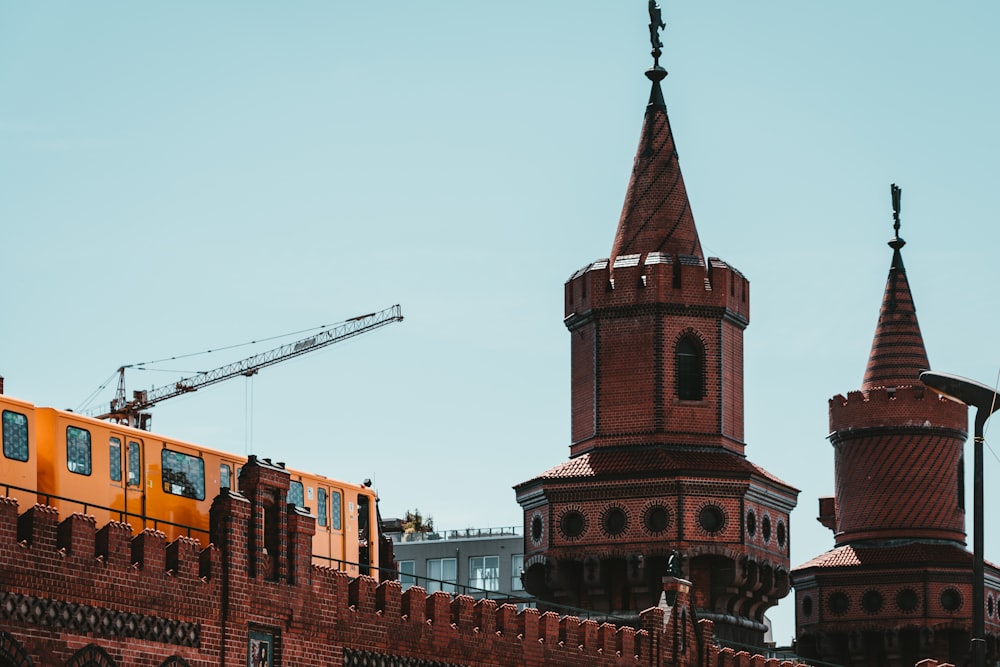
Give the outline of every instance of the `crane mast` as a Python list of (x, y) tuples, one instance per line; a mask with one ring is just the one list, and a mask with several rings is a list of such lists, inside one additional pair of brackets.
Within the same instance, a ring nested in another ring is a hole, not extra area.
[(119, 368), (119, 382), (115, 398), (110, 402), (110, 411), (96, 417), (148, 431), (151, 417), (147, 410), (154, 405), (170, 398), (195, 391), (204, 387), (238, 376), (250, 377), (264, 368), (317, 350), (403, 319), (399, 304), (383, 310), (352, 318), (312, 336), (292, 342), (227, 365), (183, 379), (171, 384), (144, 391), (133, 391), (133, 400), (127, 400), (124, 377), (126, 366)]

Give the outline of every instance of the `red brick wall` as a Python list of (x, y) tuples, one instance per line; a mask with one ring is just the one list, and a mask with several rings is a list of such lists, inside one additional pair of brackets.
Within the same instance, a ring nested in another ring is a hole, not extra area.
[[(394, 656), (464, 665), (611, 666), (671, 662), (679, 667), (748, 666), (748, 658), (712, 647), (712, 623), (702, 622), (699, 634), (689, 607), (689, 590), (683, 580), (673, 580), (674, 606), (643, 612), (639, 630), (526, 609), (519, 613), (513, 606), (440, 593), (428, 595), (416, 586), (402, 593), (398, 582), (382, 582), (313, 566), (300, 553), (314, 528), (312, 518), (292, 508), (287, 510), (280, 542), (288, 549), (277, 580), (268, 580), (251, 563), (249, 533), (259, 525), (262, 507), (234, 491), (216, 497), (211, 516), (213, 545), (203, 549), (196, 541), (182, 539), (168, 545), (162, 532), (146, 531), (133, 538), (125, 525), (112, 523), (99, 529), (92, 518), (74, 514), (61, 521), (53, 509), (35, 505), (19, 516), (16, 501), (0, 497), (0, 615), (3, 641), (20, 648), (38, 665), (62, 665), (87, 646), (99, 646), (117, 665), (158, 665), (173, 655), (193, 666), (245, 665), (249, 632), (268, 631), (275, 637), (275, 665), (343, 665), (348, 660)], [(264, 489), (246, 489), (251, 497)]]

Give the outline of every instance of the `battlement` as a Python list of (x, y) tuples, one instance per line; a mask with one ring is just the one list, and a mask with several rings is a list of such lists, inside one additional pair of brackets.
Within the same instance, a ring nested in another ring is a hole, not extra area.
[[(663, 580), (670, 604), (643, 611), (635, 628), (512, 605), (412, 587), (403, 592), (400, 582), (350, 576), (339, 570), (308, 564), (294, 576), (272, 579), (257, 576), (250, 563), (247, 537), (256, 522), (250, 501), (227, 488), (213, 502), (211, 534), (220, 541), (202, 549), (198, 542), (184, 537), (168, 543), (162, 532), (145, 529), (133, 537), (129, 525), (114, 521), (98, 527), (93, 517), (77, 513), (61, 520), (55, 509), (37, 504), (20, 514), (17, 500), (0, 496), (0, 618), (4, 625), (4, 641), (40, 664), (66, 664), (84, 645), (97, 647), (120, 664), (129, 664), (130, 650), (156, 657), (157, 664), (174, 655), (192, 664), (245, 664), (250, 639), (264, 635), (286, 664), (311, 665), (344, 664), (345, 655), (373, 657), (375, 664), (398, 659), (471, 665), (605, 667), (671, 662), (678, 667), (760, 667), (764, 658), (744, 656), (714, 647), (711, 621), (704, 620), (696, 631), (692, 614), (679, 612), (690, 604), (689, 583)], [(311, 516), (302, 515), (306, 525), (297, 528), (291, 515), (299, 510), (290, 505), (285, 545), (311, 528)]]
[(706, 267), (698, 258), (682, 255), (672, 257), (666, 253), (652, 252), (645, 255), (635, 254), (618, 256), (612, 267), (606, 258), (589, 264), (572, 275), (565, 284), (565, 309), (567, 320), (574, 315), (597, 309), (653, 304), (673, 304), (681, 306), (719, 308), (724, 309), (746, 324), (749, 320), (749, 282), (739, 271), (717, 258), (709, 258)]
[(872, 428), (899, 428), (946, 429), (966, 433), (968, 426), (968, 408), (964, 405), (943, 397), (939, 394), (921, 385), (881, 388), (864, 391), (853, 391), (848, 393), (846, 398), (839, 394), (829, 400), (830, 432), (834, 434)]
[(0, 553), (17, 554), (23, 559), (58, 564), (63, 576), (86, 577), (107, 576), (109, 567), (129, 575), (136, 585), (143, 585), (142, 578), (161, 580), (166, 577), (179, 586), (186, 581), (205, 583), (210, 580), (217, 560), (212, 546), (203, 549), (197, 540), (182, 537), (168, 543), (164, 533), (151, 529), (144, 530), (133, 537), (131, 525), (112, 521), (98, 529), (94, 516), (75, 513), (60, 522), (58, 510), (38, 503), (19, 515), (17, 499), (0, 497)]

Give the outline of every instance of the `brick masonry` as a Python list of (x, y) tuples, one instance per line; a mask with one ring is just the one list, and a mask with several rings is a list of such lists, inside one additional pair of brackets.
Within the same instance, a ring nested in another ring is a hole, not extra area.
[(265, 499), (288, 487), (287, 472), (252, 462), (245, 467), (240, 487), (246, 495), (227, 490), (214, 501), (211, 516), (212, 544), (206, 548), (183, 538), (168, 544), (163, 534), (149, 529), (132, 538), (128, 525), (113, 523), (98, 527), (92, 517), (75, 514), (61, 520), (54, 509), (36, 504), (21, 514), (16, 499), (0, 497), (0, 663), (17, 665), (246, 666), (250, 637), (267, 636), (272, 643), (274, 665), (438, 665), (581, 666), (610, 667), (640, 664), (673, 664), (682, 667), (778, 667), (779, 662), (715, 647), (711, 620), (698, 620), (691, 606), (691, 582), (675, 578), (663, 581), (664, 603), (641, 613), (637, 627), (621, 626), (506, 605), (412, 587), (403, 593), (398, 582), (374, 580), (312, 565), (307, 554), (315, 520), (294, 506), (284, 506), (276, 534), (265, 534)]

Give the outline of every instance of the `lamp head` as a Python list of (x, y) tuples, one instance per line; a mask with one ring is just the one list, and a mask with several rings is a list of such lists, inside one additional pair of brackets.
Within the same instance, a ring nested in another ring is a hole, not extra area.
[(920, 380), (927, 386), (950, 398), (985, 411), (986, 417), (1000, 409), (1000, 396), (995, 389), (973, 380), (952, 374), (933, 371), (924, 371), (919, 375)]

